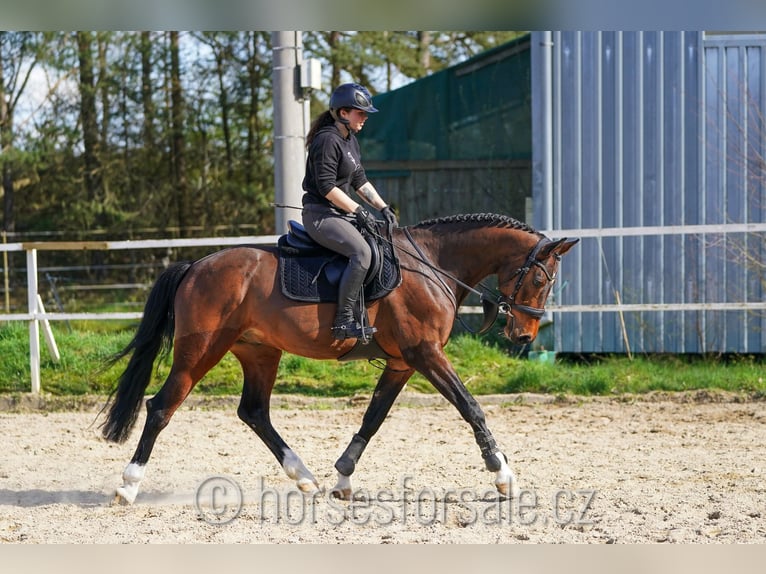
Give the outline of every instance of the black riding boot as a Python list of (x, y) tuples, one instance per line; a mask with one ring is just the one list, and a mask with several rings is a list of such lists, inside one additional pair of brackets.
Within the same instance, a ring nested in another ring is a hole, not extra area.
[(367, 271), (355, 264), (349, 263), (341, 278), (338, 296), (338, 308), (332, 330), (335, 339), (342, 340), (352, 338), (368, 339), (378, 330), (374, 327), (361, 325), (354, 315), (354, 309), (359, 297)]

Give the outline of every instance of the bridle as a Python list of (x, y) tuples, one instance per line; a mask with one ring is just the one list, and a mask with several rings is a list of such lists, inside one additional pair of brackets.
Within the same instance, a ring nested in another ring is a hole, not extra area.
[[(514, 301), (522, 286), (525, 278), (533, 266), (539, 267), (544, 273), (549, 284), (555, 283), (557, 272), (550, 273), (544, 264), (536, 258), (543, 246), (551, 241), (546, 238), (542, 238), (535, 246), (529, 254), (523, 266), (518, 269), (511, 275), (511, 279), (518, 275), (514, 289), (510, 296), (500, 294), (496, 301), (499, 309), (504, 313), (508, 313), (514, 309), (522, 313), (538, 319), (544, 315), (546, 309), (519, 304)], [(562, 258), (559, 254), (553, 254), (558, 262)]]
[[(497, 317), (498, 311), (510, 315), (512, 319), (514, 310), (538, 319), (544, 315), (545, 309), (516, 303), (515, 299), (518, 294), (529, 271), (535, 266), (542, 269), (549, 283), (555, 283), (557, 273), (550, 273), (544, 264), (537, 260), (537, 256), (542, 248), (552, 241), (546, 237), (542, 237), (529, 253), (523, 266), (514, 271), (510, 278), (518, 276), (513, 291), (510, 296), (506, 296), (502, 292), (498, 292), (481, 282), (477, 285), (483, 289), (482, 292), (461, 281), (449, 273), (437, 267), (430, 262), (410, 234), (408, 229), (404, 226), (403, 230), (406, 236), (415, 249), (421, 262), (434, 271), (452, 280), (465, 289), (479, 296), (484, 310), (484, 323), (478, 331), (473, 331), (457, 313), (456, 316), (466, 330), (474, 334), (482, 335), (489, 331)], [(452, 295), (453, 301), (457, 301), (450, 287), (439, 276), (435, 275), (444, 288)], [(555, 260), (560, 261), (561, 257), (559, 254), (554, 254)]]

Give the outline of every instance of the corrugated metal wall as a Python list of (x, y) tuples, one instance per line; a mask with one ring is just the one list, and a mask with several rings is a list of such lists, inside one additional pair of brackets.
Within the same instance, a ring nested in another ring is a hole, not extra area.
[[(537, 32), (532, 34), (534, 225), (542, 229), (575, 229), (763, 222), (766, 207), (764, 155), (766, 144), (766, 35), (709, 35), (697, 32)], [(564, 261), (558, 301), (564, 304), (614, 304), (617, 291), (624, 303), (677, 303), (763, 301), (763, 236), (724, 234), (588, 238)], [(764, 318), (752, 311), (705, 311), (632, 312), (623, 314), (629, 343), (633, 352), (737, 352), (764, 353)], [(612, 312), (558, 313), (555, 320), (556, 348), (560, 352), (626, 352), (618, 313)], [(545, 50), (550, 50), (550, 129), (546, 131), (544, 66)], [(548, 167), (543, 160), (547, 145), (553, 162)]]

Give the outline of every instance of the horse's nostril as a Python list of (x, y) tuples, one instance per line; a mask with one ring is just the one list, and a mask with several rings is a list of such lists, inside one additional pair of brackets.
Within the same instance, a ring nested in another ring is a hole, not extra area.
[(528, 335), (522, 335), (517, 338), (517, 343), (523, 345), (529, 344), (532, 340), (532, 337)]

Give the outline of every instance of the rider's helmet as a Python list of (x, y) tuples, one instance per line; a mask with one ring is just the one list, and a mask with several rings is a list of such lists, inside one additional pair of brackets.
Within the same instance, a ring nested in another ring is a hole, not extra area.
[(372, 105), (372, 97), (369, 91), (363, 86), (357, 83), (347, 83), (339, 86), (334, 90), (331, 96), (329, 106), (333, 118), (346, 124), (349, 122), (343, 119), (338, 112), (344, 108), (355, 108), (370, 113), (374, 113), (379, 111)]

